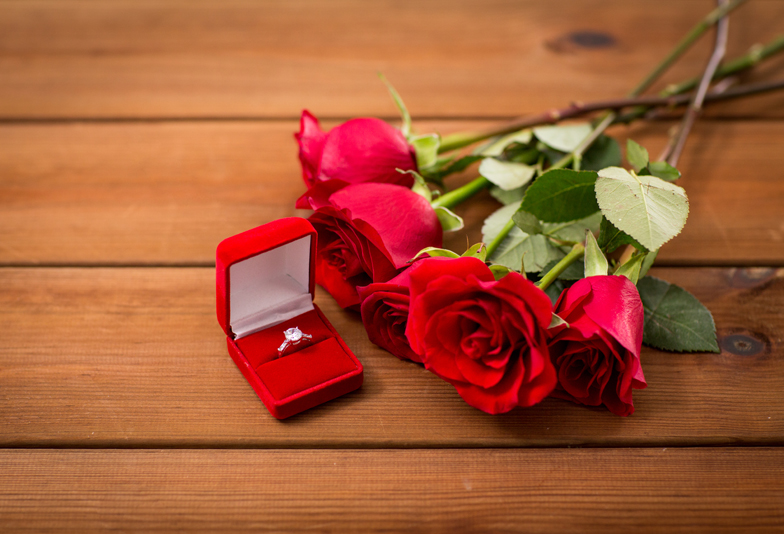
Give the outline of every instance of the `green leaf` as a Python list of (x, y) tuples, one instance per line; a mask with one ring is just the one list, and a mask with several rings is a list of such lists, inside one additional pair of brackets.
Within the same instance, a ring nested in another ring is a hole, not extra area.
[(544, 290), (545, 294), (549, 297), (554, 307), (557, 301), (567, 284), (566, 282), (560, 280), (556, 280), (549, 286)]
[(631, 139), (627, 139), (627, 159), (634, 169), (638, 173), (648, 165), (649, 159), (648, 151), (643, 147)]
[(680, 171), (666, 162), (662, 161), (655, 161), (657, 162), (652, 162), (648, 165), (648, 169), (651, 175), (655, 176), (669, 182), (675, 181), (681, 177)]
[(688, 200), (684, 189), (652, 176), (638, 176), (620, 167), (610, 167), (599, 172), (595, 188), (598, 204), (604, 216), (618, 228), (628, 234), (649, 250), (656, 249), (680, 233), (686, 221), (689, 210)]
[(533, 178), (536, 173), (536, 168), (522, 163), (517, 163), (498, 160), (494, 158), (487, 158), (479, 165), (479, 174), (497, 186), (506, 191), (516, 189), (528, 183)]
[(464, 222), (462, 218), (454, 213), (446, 207), (440, 206), (434, 209), (444, 232), (448, 232), (460, 230), (464, 227)]
[(612, 166), (620, 166), (622, 162), (622, 156), (620, 146), (616, 140), (608, 136), (602, 135), (588, 148), (582, 157), (581, 170), (587, 170), (598, 171), (604, 168)]
[(440, 143), (440, 137), (436, 134), (429, 134), (410, 138), (410, 143), (414, 148), (416, 153), (417, 165), (420, 170), (425, 169), (436, 164), (438, 157), (438, 150)]
[(593, 232), (598, 232), (602, 214), (598, 212), (585, 218), (567, 223), (543, 223), (543, 234), (553, 237), (563, 241), (574, 242), (583, 242), (586, 230)]
[(545, 126), (538, 127), (533, 130), (534, 135), (541, 141), (548, 146), (556, 150), (568, 153), (573, 151), (592, 131), (592, 126), (588, 123), (580, 123), (580, 124)]
[(658, 253), (658, 249), (647, 253), (643, 262), (640, 270), (639, 277), (641, 279), (646, 276), (646, 275), (649, 270), (653, 265), (656, 257)]
[[(575, 281), (584, 278), (584, 272), (582, 264), (575, 262), (568, 266), (557, 278), (558, 279), (568, 281)], [(540, 274), (540, 278), (544, 276), (554, 268), (559, 261), (560, 260), (553, 260), (543, 268)]]
[(548, 222), (564, 222), (583, 218), (599, 210), (596, 200), (594, 191), (597, 173), (592, 171), (576, 171), (568, 169), (554, 169), (544, 173), (528, 188), (522, 204), (524, 210), (537, 216), (540, 220)]
[(684, 352), (704, 351), (716, 353), (720, 352), (717, 342), (715, 326), (711, 313), (692, 295), (680, 287), (662, 280), (648, 276), (639, 281), (638, 288), (644, 309), (645, 317), (643, 341), (646, 345), (665, 350)]
[(602, 217), (598, 242), (599, 247), (607, 253), (611, 253), (616, 250), (619, 246), (626, 245), (632, 245), (638, 250), (645, 251), (646, 249), (630, 236), (617, 228), (603, 216)]
[(492, 196), (501, 203), (505, 205), (521, 201), (529, 185), (525, 185), (521, 187), (510, 191), (506, 191), (496, 186), (491, 186), (489, 191)]
[(487, 252), (487, 248), (484, 243), (477, 243), (467, 249), (465, 253), (462, 254), (462, 257), (474, 257), (479, 259), (484, 262), (486, 259)]
[(403, 125), (402, 123), (401, 131), (406, 138), (408, 138), (411, 130), (411, 117), (401, 97), (391, 84), (382, 73), (379, 72), (378, 75), (381, 80), (386, 86), (392, 98), (401, 114)]
[(490, 145), (483, 149), (481, 154), (484, 156), (498, 156), (502, 154), (507, 146), (516, 143), (525, 145), (531, 142), (533, 136), (530, 129), (511, 133), (501, 137), (497, 140), (493, 141)]
[[(515, 270), (519, 269), (525, 257), (525, 272), (536, 272), (541, 271), (543, 267), (553, 260), (557, 260), (564, 256), (566, 252), (553, 244), (545, 235), (530, 235), (514, 226), (507, 236), (489, 260)], [(502, 229), (520, 207), (520, 202), (515, 202), (499, 209), (486, 219), (482, 228), (484, 243), (490, 243), (499, 234)]]
[(525, 211), (519, 210), (511, 217), (517, 227), (521, 229), (524, 232), (531, 235), (540, 234), (544, 231), (541, 224), (537, 217)]
[(619, 266), (613, 274), (617, 276), (626, 276), (630, 281), (636, 285), (639, 278), (642, 263), (646, 255), (644, 252), (640, 254), (635, 254), (627, 261), (623, 264)]
[(599, 247), (593, 233), (586, 231), (586, 236), (584, 262), (584, 273), (585, 277), (607, 275), (609, 266), (606, 258)]
[(494, 276), (497, 282), (512, 271), (510, 269), (502, 265), (494, 264), (489, 266), (490, 271), (492, 272)]
[(450, 250), (434, 247), (426, 247), (418, 252), (409, 262), (413, 261), (417, 258), (422, 255), (427, 254), (431, 257), (443, 257), (456, 258), (460, 257), (459, 255)]

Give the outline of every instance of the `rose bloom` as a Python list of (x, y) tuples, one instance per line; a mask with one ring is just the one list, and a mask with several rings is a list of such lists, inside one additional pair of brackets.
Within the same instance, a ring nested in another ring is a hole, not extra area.
[(361, 307), (362, 320), (370, 341), (401, 359), (422, 363), (421, 357), (414, 352), (411, 348), (405, 334), (409, 312), (409, 293), (410, 275), (424, 260), (420, 260), (386, 283), (374, 283), (367, 286), (358, 288), (358, 293), (362, 302)]
[(530, 406), (544, 399), (556, 384), (556, 374), (549, 357), (546, 331), (552, 320), (552, 305), (546, 294), (518, 273), (511, 273), (497, 282), (487, 266), (478, 258), (466, 257), (446, 260), (424, 259), (410, 274), (410, 301), (406, 335), (414, 352), (420, 355), (425, 367), (453, 385), (461, 397), (470, 405), (492, 414), (507, 412), (517, 406)]
[(327, 290), (342, 308), (358, 308), (360, 299), (356, 288), (376, 282), (385, 282), (396, 276), (421, 249), (428, 247), (440, 247), (442, 243), (442, 229), (434, 210), (425, 198), (404, 187), (390, 184), (365, 183), (350, 185), (331, 194), (309, 219), (318, 233), (318, 245), (316, 261), (316, 282)]
[(552, 396), (591, 406), (605, 405), (612, 413), (623, 416), (633, 414), (632, 390), (645, 388), (646, 384), (640, 363), (640, 355), (643, 332), (644, 311), (636, 286), (624, 276), (594, 276), (580, 280), (563, 292), (556, 303), (555, 313), (569, 324), (551, 329), (550, 354), (558, 375), (558, 384)]
[(378, 118), (359, 118), (350, 120), (326, 132), (321, 130), (318, 120), (306, 110), (302, 111), (300, 126), (300, 132), (295, 134), (299, 147), (299, 155), (305, 184), (309, 188), (321, 182), (332, 180), (339, 180), (348, 184), (369, 182), (398, 184), (410, 188), (413, 184), (413, 177), (409, 174), (402, 174), (395, 169), (417, 171), (415, 152), (401, 132)]

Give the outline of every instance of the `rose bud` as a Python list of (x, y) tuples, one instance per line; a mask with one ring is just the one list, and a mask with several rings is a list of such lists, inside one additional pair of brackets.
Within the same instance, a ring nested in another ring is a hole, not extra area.
[(318, 247), (316, 261), (316, 282), (330, 293), (342, 308), (358, 308), (361, 301), (356, 288), (376, 282), (386, 282), (396, 276), (421, 249), (428, 247), (440, 247), (442, 242), (442, 229), (434, 210), (425, 198), (404, 187), (390, 184), (365, 183), (350, 185), (331, 194), (326, 200), (326, 204), (318, 208), (309, 219), (318, 233)]
[(370, 341), (394, 355), (403, 360), (410, 360), (421, 363), (421, 359), (411, 348), (405, 335), (406, 327), (409, 313), (409, 293), (410, 273), (423, 262), (417, 261), (410, 267), (386, 283), (374, 283), (357, 289), (362, 302), (361, 307), (362, 320)]
[(552, 319), (552, 305), (546, 294), (518, 273), (510, 273), (497, 282), (488, 267), (478, 258), (465, 257), (445, 260), (424, 259), (410, 275), (410, 303), (406, 334), (413, 351), (420, 355), (426, 368), (453, 385), (461, 397), (470, 405), (491, 414), (504, 413), (518, 406), (531, 406), (546, 398), (556, 384), (556, 374), (549, 357), (546, 331)]
[(562, 293), (557, 301), (555, 313), (569, 324), (551, 329), (550, 352), (552, 361), (558, 373), (558, 383), (551, 396), (590, 406), (605, 405), (612, 413), (623, 416), (633, 414), (632, 390), (645, 388), (646, 384), (640, 363), (640, 353), (642, 344), (644, 311), (636, 286), (624, 276), (593, 276), (578, 281)]
[(299, 147), (299, 155), (305, 184), (309, 188), (320, 182), (332, 180), (340, 180), (349, 184), (368, 182), (397, 184), (410, 188), (413, 184), (413, 176), (401, 173), (396, 170), (417, 170), (415, 151), (408, 143), (404, 135), (397, 129), (377, 118), (359, 118), (350, 120), (325, 133), (321, 130), (318, 120), (306, 110), (302, 111), (300, 126), (300, 132), (295, 134)]

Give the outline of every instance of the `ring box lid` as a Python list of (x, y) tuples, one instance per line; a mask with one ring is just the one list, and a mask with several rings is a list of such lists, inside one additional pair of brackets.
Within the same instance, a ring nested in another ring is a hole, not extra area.
[(216, 261), (217, 318), (224, 331), (233, 338), (240, 338), (281, 323), (313, 309), (315, 278), (314, 272), (317, 237), (315, 229), (305, 218), (293, 217), (276, 220), (226, 239), (217, 246)]

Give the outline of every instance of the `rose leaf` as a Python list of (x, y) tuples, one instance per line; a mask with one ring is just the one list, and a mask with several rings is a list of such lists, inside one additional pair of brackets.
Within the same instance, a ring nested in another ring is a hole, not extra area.
[(666, 162), (662, 161), (657, 161), (649, 163), (648, 168), (650, 174), (669, 182), (673, 182), (681, 177), (680, 171)]
[(610, 167), (599, 171), (595, 186), (596, 198), (603, 214), (616, 227), (632, 237), (649, 250), (656, 249), (680, 233), (686, 221), (689, 210), (688, 200), (684, 189), (653, 176), (639, 176), (619, 167)]
[(522, 231), (531, 235), (542, 234), (543, 229), (541, 224), (537, 217), (532, 214), (521, 210), (519, 210), (511, 217), (517, 227), (521, 229)]
[(501, 203), (505, 205), (521, 201), (527, 190), (528, 186), (527, 184), (523, 186), (509, 191), (506, 191), (497, 186), (493, 186), (488, 190), (492, 196)]
[(625, 245), (632, 245), (637, 249), (643, 251), (647, 250), (629, 235), (616, 228), (604, 217), (602, 217), (599, 236), (597, 241), (600, 248), (607, 253), (611, 253), (620, 246)]
[(514, 143), (525, 145), (529, 144), (532, 139), (532, 134), (531, 130), (522, 130), (505, 135), (495, 140), (488, 146), (482, 149), (481, 154), (484, 156), (500, 156), (508, 146)]
[[(565, 251), (554, 245), (545, 235), (531, 235), (514, 226), (492, 256), (488, 258), (491, 262), (503, 265), (512, 270), (518, 270), (524, 258), (526, 272), (538, 272), (551, 261), (560, 259), (565, 255)], [(486, 219), (482, 227), (483, 241), (490, 244), (520, 207), (519, 201), (502, 207), (497, 210)]]
[(610, 166), (620, 166), (622, 162), (622, 156), (619, 144), (612, 138), (608, 136), (602, 135), (591, 145), (582, 157), (581, 166), (581, 170), (586, 170), (597, 171)]
[[(557, 278), (558, 279), (568, 281), (575, 281), (584, 278), (584, 273), (582, 265), (578, 262), (575, 262), (568, 266)], [(559, 260), (553, 260), (544, 267), (541, 272), (541, 277), (545, 276), (557, 264)]]
[(638, 288), (643, 305), (645, 315), (643, 341), (646, 345), (665, 350), (680, 352), (693, 352), (697, 351), (720, 352), (717, 342), (715, 324), (710, 311), (688, 292), (675, 285), (659, 279), (648, 276), (639, 281)]
[(548, 126), (544, 126), (538, 127), (533, 130), (534, 135), (542, 142), (551, 148), (559, 151), (568, 153), (574, 151), (584, 139), (588, 137), (592, 131), (592, 126), (588, 123), (579, 123), (579, 124)]
[(493, 158), (488, 158), (483, 160), (479, 167), (479, 174), (500, 188), (506, 191), (510, 191), (518, 188), (528, 183), (533, 178), (536, 173), (536, 168), (523, 163), (519, 163), (503, 161)]
[(592, 214), (599, 210), (594, 191), (597, 173), (593, 171), (578, 171), (567, 169), (554, 169), (544, 173), (529, 187), (523, 200), (522, 206), (524, 210), (537, 216), (540, 220), (548, 222), (564, 222), (580, 219)]
[(648, 165), (649, 159), (648, 151), (643, 147), (631, 139), (627, 139), (627, 159), (634, 169), (638, 173)]

